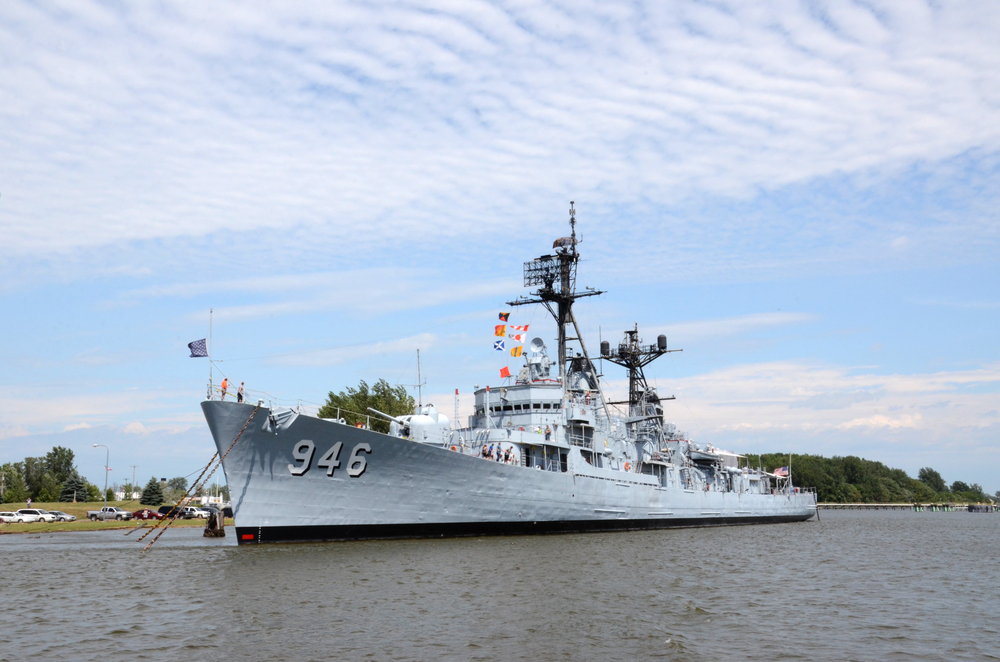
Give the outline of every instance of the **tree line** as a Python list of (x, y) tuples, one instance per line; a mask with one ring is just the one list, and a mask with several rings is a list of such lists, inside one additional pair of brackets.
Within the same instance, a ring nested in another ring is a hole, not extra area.
[(992, 499), (1000, 499), (1000, 491), (991, 497), (986, 494), (980, 485), (956, 481), (949, 486), (939, 472), (929, 467), (920, 468), (917, 478), (911, 478), (905, 471), (888, 467), (882, 463), (853, 456), (829, 458), (813, 455), (771, 453), (747, 456), (748, 463), (754, 467), (760, 466), (770, 472), (790, 464), (793, 483), (798, 487), (816, 487), (819, 502), (833, 503), (927, 503), (950, 502), (977, 503)]
[(25, 502), (28, 498), (40, 502), (100, 501), (102, 497), (100, 489), (83, 478), (79, 473), (74, 463), (74, 454), (71, 449), (56, 446), (45, 455), (40, 457), (27, 457), (21, 462), (7, 463), (0, 466), (0, 502), (7, 503)]
[[(74, 453), (71, 449), (56, 446), (42, 457), (26, 457), (23, 461), (3, 464), (0, 468), (0, 503), (21, 503), (29, 499), (40, 503), (63, 502), (99, 502), (106, 496), (108, 501), (115, 501), (115, 492), (119, 489), (127, 495), (140, 490), (128, 483), (110, 488), (104, 496), (100, 489), (81, 476), (76, 466)], [(140, 502), (145, 505), (159, 505), (163, 503), (174, 503), (182, 497), (188, 488), (187, 477), (172, 478), (164, 485), (152, 476), (141, 493)], [(211, 486), (206, 490), (200, 488), (195, 496), (203, 496), (206, 491), (214, 494), (216, 486)], [(224, 499), (228, 501), (228, 487), (222, 486), (219, 491)]]

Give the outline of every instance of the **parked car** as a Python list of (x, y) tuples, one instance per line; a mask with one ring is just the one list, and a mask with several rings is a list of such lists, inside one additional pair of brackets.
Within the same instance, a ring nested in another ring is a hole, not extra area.
[(164, 517), (171, 517), (175, 514), (173, 512), (176, 508), (178, 517), (182, 517), (182, 507), (177, 505), (161, 505), (158, 509), (158, 513)]
[(133, 519), (145, 520), (156, 519), (156, 520), (163, 519), (164, 515), (156, 511), (154, 511), (148, 508), (144, 508), (136, 511), (131, 514)]
[(233, 510), (231, 506), (225, 506), (222, 510), (225, 518), (233, 518), (234, 516)]
[(21, 509), (16, 512), (27, 517), (24, 521), (28, 522), (27, 516), (32, 515), (36, 518), (30, 521), (40, 522), (54, 522), (57, 518), (44, 510), (40, 509)]
[[(26, 521), (24, 516), (16, 512), (8, 511), (0, 512), (0, 522), (9, 523), (22, 523)], [(29, 521), (38, 521), (37, 520), (26, 520)]]
[(97, 511), (87, 511), (87, 516), (91, 521), (106, 520), (129, 520), (132, 516), (130, 512), (118, 507), (109, 506)]
[(52, 515), (56, 516), (56, 521), (65, 522), (69, 522), (76, 521), (77, 517), (73, 515), (68, 514), (62, 511), (49, 511)]
[(185, 506), (182, 511), (183, 516), (186, 518), (200, 518), (207, 519), (208, 515), (207, 511), (205, 511), (198, 507), (190, 506)]

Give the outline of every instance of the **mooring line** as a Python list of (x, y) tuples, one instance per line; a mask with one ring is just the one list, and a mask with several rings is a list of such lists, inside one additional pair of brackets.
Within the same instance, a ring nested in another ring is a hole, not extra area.
[(148, 525), (148, 521), (142, 521), (140, 525), (136, 527), (135, 527), (124, 534), (122, 535), (127, 536), (128, 536), (135, 532), (136, 531)]
[[(208, 466), (202, 474), (189, 490), (194, 489), (205, 473), (212, 464), (216, 465), (208, 474), (201, 486), (203, 487), (211, 477), (237, 443), (249, 425), (260, 408), (262, 404), (257, 404), (250, 416), (233, 441), (222, 455), (218, 457), (217, 464), (216, 461), (217, 452), (213, 457)], [(145, 553), (162, 535), (178, 516), (175, 508), (175, 513), (154, 538), (143, 548), (142, 552)], [(188, 493), (185, 493), (185, 499)], [(149, 533), (148, 531), (143, 537)]]
[[(158, 521), (152, 528), (137, 539), (136, 542), (140, 542), (153, 531), (159, 528), (161, 524), (167, 520), (166, 516), (164, 519)], [(209, 469), (216, 460), (218, 453), (216, 452), (210, 460), (199, 476), (198, 481)], [(194, 488), (196, 482), (194, 482), (177, 502), (182, 505)], [(179, 516), (179, 509), (176, 505), (170, 512), (171, 516), (169, 519), (171, 521), (175, 519)]]

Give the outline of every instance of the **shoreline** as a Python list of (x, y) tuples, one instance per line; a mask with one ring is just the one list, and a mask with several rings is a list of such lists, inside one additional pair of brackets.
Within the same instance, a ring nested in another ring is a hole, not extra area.
[[(94, 502), (52, 502), (32, 503), (30, 507), (24, 502), (16, 503), (0, 503), (0, 511), (16, 511), (23, 508), (39, 508), (50, 512), (59, 511), (77, 517), (77, 521), (43, 523), (39, 522), (23, 523), (0, 523), (0, 535), (31, 533), (44, 533), (111, 530), (135, 528), (142, 522), (147, 522), (148, 528), (163, 520), (89, 521), (86, 514), (89, 510), (100, 510), (104, 501)], [(109, 501), (106, 505), (119, 507), (131, 513), (146, 508), (154, 511), (159, 507), (141, 504), (137, 501)], [(205, 526), (206, 519), (177, 519), (170, 526)], [(225, 526), (233, 525), (233, 518), (226, 518)]]
[[(146, 530), (162, 520), (145, 520), (113, 521), (107, 522), (101, 521), (93, 522), (87, 519), (74, 522), (32, 523), (6, 523), (0, 524), (0, 536), (37, 533), (71, 533), (89, 531), (119, 530), (136, 528), (140, 522), (147, 522)], [(191, 519), (187, 520), (177, 519), (170, 526), (194, 527), (199, 526), (203, 528), (208, 520), (198, 519)], [(225, 527), (234, 526), (234, 519), (226, 518)]]

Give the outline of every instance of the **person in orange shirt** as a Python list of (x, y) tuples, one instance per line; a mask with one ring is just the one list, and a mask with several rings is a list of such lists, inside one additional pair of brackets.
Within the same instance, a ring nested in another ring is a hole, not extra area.
[(229, 385), (228, 378), (224, 378), (220, 386), (222, 394), (221, 399), (223, 402), (226, 396), (227, 390)]

